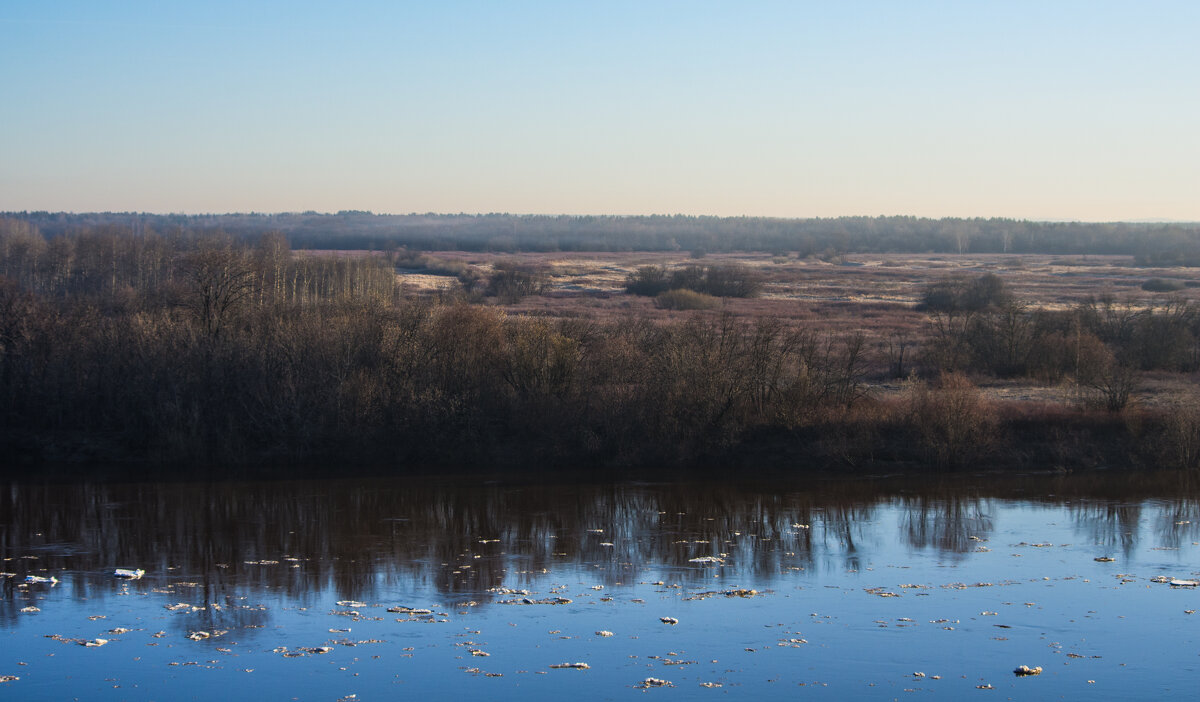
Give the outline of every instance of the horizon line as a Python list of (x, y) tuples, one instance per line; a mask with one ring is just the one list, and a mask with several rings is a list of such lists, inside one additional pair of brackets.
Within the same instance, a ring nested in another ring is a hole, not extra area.
[(497, 216), (506, 217), (585, 218), (589, 217), (623, 219), (662, 217), (667, 218), (679, 217), (701, 219), (753, 219), (786, 221), (856, 219), (909, 219), (939, 221), (951, 220), (972, 221), (1008, 220), (1016, 222), (1057, 224), (1064, 223), (1089, 224), (1167, 224), (1200, 225), (1200, 219), (1147, 218), (1104, 220), (1095, 220), (1076, 218), (1038, 218), (1003, 216), (933, 216), (906, 214), (847, 214), (827, 216), (789, 216), (745, 214), (737, 215), (725, 215), (682, 213), (652, 213), (648, 214), (604, 213), (464, 212), (413, 211), (409, 212), (379, 212), (361, 209), (345, 209), (334, 211), (302, 210), (268, 212), (255, 210), (226, 212), (164, 212), (129, 210), (0, 210), (0, 216), (26, 216), (38, 214), (77, 216), (94, 215), (120, 215), (162, 217), (294, 216), (298, 215), (319, 216), (339, 216), (353, 215), (379, 217), (482, 217)]

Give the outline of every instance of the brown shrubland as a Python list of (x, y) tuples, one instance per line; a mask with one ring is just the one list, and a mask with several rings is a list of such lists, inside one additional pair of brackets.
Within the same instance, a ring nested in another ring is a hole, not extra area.
[[(1193, 402), (1137, 407), (1133, 401), (1145, 373), (1189, 374), (1200, 369), (1200, 314), (1184, 298), (1146, 304), (1099, 296), (1051, 308), (1018, 301), (999, 276), (953, 277), (930, 283), (923, 293), (924, 309), (884, 302), (820, 301), (775, 315), (777, 300), (756, 298), (764, 285), (797, 285), (788, 256), (777, 256), (763, 273), (707, 255), (705, 265), (643, 266), (628, 281), (706, 304), (652, 302), (618, 292), (619, 304), (589, 315), (587, 306), (548, 292), (554, 268), (545, 262), (505, 259), (485, 265), (453, 258), (295, 252), (278, 232), (248, 242), (218, 232), (161, 234), (97, 227), (47, 239), (30, 227), (9, 223), (0, 232), (0, 447), (11, 466), (57, 461), (170, 460), (188, 466), (348, 458), (405, 471), (440, 465), (495, 467), (546, 465), (819, 468), (931, 467), (948, 470), (977, 466), (1065, 467), (1156, 462), (1194, 468), (1200, 461), (1200, 413)], [(982, 385), (1012, 379), (1074, 389), (1074, 403), (989, 400)], [(441, 268), (460, 287), (437, 295), (402, 295), (396, 264)], [(900, 274), (895, 268), (879, 269), (884, 281)]]

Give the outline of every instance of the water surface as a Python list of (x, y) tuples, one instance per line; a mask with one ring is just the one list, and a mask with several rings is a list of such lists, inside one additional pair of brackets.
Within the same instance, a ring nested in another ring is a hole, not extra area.
[[(959, 699), (970, 696), (1128, 698), (1193, 693), (1200, 660), (1200, 591), (1156, 581), (1200, 576), (1200, 490), (1190, 474), (1111, 475), (727, 483), (558, 484), (459, 480), (376, 480), (129, 484), (6, 484), (0, 494), (0, 581), (0, 674), (20, 677), (0, 684), (4, 694), (36, 699), (210, 699), (215, 696), (315, 699), (395, 699), (413, 695), (470, 695), (482, 699), (538, 699), (568, 694), (585, 699), (629, 699), (649, 677), (672, 684), (643, 692), (661, 698), (886, 699), (907, 696)], [(118, 567), (146, 569), (141, 580), (114, 579)], [(1044, 668), (1036, 678), (1012, 675), (1018, 665)], [(56, 584), (23, 584), (27, 575), (56, 578)]]

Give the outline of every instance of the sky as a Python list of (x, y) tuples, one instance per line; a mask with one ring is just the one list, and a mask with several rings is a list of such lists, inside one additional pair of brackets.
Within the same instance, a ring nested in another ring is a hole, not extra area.
[(1125, 2), (1051, 0), (836, 2), (494, 1), (228, 2), (3, 0), (0, 4), (0, 211), (126, 211), (196, 213), (367, 210), (386, 213), (673, 214), (791, 217), (898, 215), (1101, 221), (1200, 220), (1200, 4), (1193, 0)]

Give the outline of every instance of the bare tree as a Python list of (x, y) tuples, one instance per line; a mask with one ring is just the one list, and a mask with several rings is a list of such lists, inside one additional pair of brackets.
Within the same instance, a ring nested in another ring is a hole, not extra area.
[(235, 250), (227, 241), (219, 244), (206, 242), (196, 251), (184, 259), (185, 277), (188, 283), (188, 293), (183, 302), (184, 306), (191, 310), (204, 333), (212, 338), (218, 337), (233, 314), (253, 293), (254, 275), (251, 264), (244, 251)]

